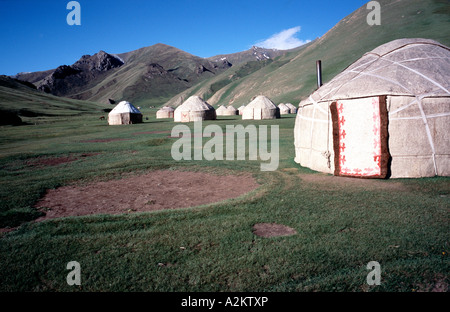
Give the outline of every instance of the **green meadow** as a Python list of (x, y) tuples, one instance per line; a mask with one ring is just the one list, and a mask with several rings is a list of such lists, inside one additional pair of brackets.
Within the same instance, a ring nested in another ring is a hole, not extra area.
[[(171, 156), (171, 146), (178, 139), (169, 137), (175, 124), (171, 119), (155, 119), (155, 110), (143, 109), (145, 123), (133, 125), (108, 126), (106, 121), (99, 119), (100, 113), (71, 116), (41, 117), (38, 123), (14, 127), (6, 126), (0, 128), (0, 234), (0, 291), (86, 291), (213, 292), (263, 291), (288, 292), (301, 291), (351, 292), (374, 291), (411, 292), (417, 291), (448, 290), (450, 179), (442, 177), (418, 179), (356, 181), (329, 176), (303, 168), (294, 162), (294, 115), (267, 121), (242, 121), (239, 116), (223, 117), (216, 121), (204, 121), (203, 127), (212, 124), (221, 126), (225, 132), (225, 125), (279, 125), (280, 164), (276, 171), (264, 172), (260, 170), (261, 161), (244, 160), (240, 161), (174, 161)], [(169, 174), (178, 170), (199, 171), (217, 174), (251, 173), (259, 184), (257, 189), (237, 198), (196, 207), (117, 215), (97, 215), (61, 218), (34, 222), (42, 213), (33, 207), (47, 190), (70, 184), (86, 184), (93, 181), (114, 179), (164, 168)], [(296, 229), (296, 235), (266, 238), (254, 235), (252, 226), (262, 222), (283, 224)], [(69, 271), (65, 268), (69, 261), (78, 261), (81, 267), (81, 286), (69, 286), (65, 280)], [(369, 286), (366, 281), (369, 271), (366, 267), (370, 261), (378, 261), (381, 267), (381, 286)], [(74, 161), (39, 167), (32, 161), (74, 156)]]

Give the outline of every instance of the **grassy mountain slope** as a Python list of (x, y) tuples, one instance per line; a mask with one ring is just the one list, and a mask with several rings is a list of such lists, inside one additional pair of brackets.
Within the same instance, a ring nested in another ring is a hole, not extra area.
[(231, 65), (224, 61), (215, 62), (195, 56), (170, 46), (162, 44), (158, 44), (118, 55), (111, 55), (103, 51), (92, 56), (86, 55), (70, 66), (64, 65), (52, 70), (34, 73), (22, 73), (15, 76), (15, 78), (34, 83), (40, 89), (55, 95), (84, 100), (106, 103), (111, 99), (116, 101), (127, 100), (140, 105), (145, 104), (162, 104), (174, 95), (194, 85), (200, 81), (228, 69)]
[(199, 80), (213, 76), (216, 72), (224, 70), (217, 65), (207, 60), (192, 55), (176, 48), (161, 44), (155, 45), (119, 55), (125, 61), (125, 65), (115, 70), (99, 84), (96, 84), (83, 93), (78, 94), (78, 96), (83, 96), (89, 92), (89, 99), (94, 101), (105, 102), (109, 98), (118, 100), (123, 99), (127, 99), (137, 104), (158, 104), (161, 100), (172, 96), (172, 95), (182, 91), (198, 82)]
[[(450, 21), (449, 2), (445, 0), (381, 0), (381, 26), (368, 26), (366, 19), (369, 11), (365, 5), (343, 19), (323, 36), (303, 49), (289, 53), (276, 59), (273, 63), (260, 69), (249, 75), (226, 84), (217, 90), (210, 87), (218, 82), (217, 78), (205, 81), (170, 100), (168, 104), (178, 103), (181, 97), (192, 94), (208, 97), (208, 102), (213, 105), (226, 105), (230, 103), (235, 106), (246, 105), (254, 95), (263, 94), (269, 97), (276, 103), (285, 102), (297, 103), (316, 89), (316, 83), (315, 64), (316, 60), (322, 60), (323, 82), (328, 81), (365, 53), (384, 43), (401, 38), (427, 38), (436, 40), (446, 45), (450, 45)], [(228, 71), (222, 75), (233, 75)], [(209, 94), (214, 89), (214, 94)]]
[(277, 57), (285, 54), (286, 52), (285, 50), (269, 49), (254, 46), (250, 49), (245, 51), (229, 54), (224, 54), (218, 55), (208, 58), (209, 60), (217, 62), (221, 60), (225, 59), (235, 66), (252, 61), (258, 61), (262, 60), (273, 59)]
[(76, 100), (54, 96), (36, 90), (9, 77), (4, 76), (0, 76), (0, 111), (13, 113), (21, 118), (25, 122), (37, 122), (39, 118), (68, 116), (72, 116), (90, 113), (100, 112), (105, 108), (111, 108), (111, 105), (102, 105), (92, 102)]
[[(163, 44), (155, 44), (155, 45), (116, 55), (112, 55), (102, 51), (94, 55), (85, 55), (77, 62), (69, 66), (63, 65), (55, 69), (41, 72), (25, 73), (16, 74), (15, 78), (33, 83), (40, 89), (55, 95), (77, 99), (108, 103), (110, 98), (116, 101), (127, 100), (141, 106), (152, 105), (160, 106), (172, 97), (204, 80), (217, 76), (231, 67), (250, 61), (265, 61), (287, 53), (285, 51), (266, 49), (256, 47), (242, 52), (205, 58), (198, 57), (176, 48)], [(116, 64), (118, 59), (122, 64)], [(114, 66), (108, 66), (114, 61)]]
[[(252, 79), (252, 74), (258, 72), (271, 72), (275, 69), (287, 63), (291, 59), (298, 54), (299, 51), (307, 47), (307, 45), (278, 54), (274, 59), (270, 59), (260, 60), (250, 59), (250, 61), (239, 63), (226, 71), (210, 79), (202, 81), (195, 86), (179, 94), (166, 103), (166, 105), (175, 106), (179, 105), (185, 99), (192, 95), (198, 95), (207, 100), (212, 104), (216, 104), (219, 102), (222, 104), (233, 104), (233, 98), (227, 102), (221, 101), (221, 99), (226, 98), (234, 88), (245, 81)], [(242, 60), (246, 58), (241, 58)]]

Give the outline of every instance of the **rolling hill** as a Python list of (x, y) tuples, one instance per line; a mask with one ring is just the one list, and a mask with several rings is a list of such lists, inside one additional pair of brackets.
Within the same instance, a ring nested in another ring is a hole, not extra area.
[[(232, 104), (236, 107), (247, 104), (255, 95), (263, 94), (271, 98), (275, 103), (288, 102), (296, 104), (316, 89), (316, 81), (315, 64), (316, 60), (322, 60), (323, 82), (328, 81), (367, 52), (384, 43), (401, 38), (427, 38), (436, 40), (446, 45), (450, 45), (450, 6), (447, 0), (381, 0), (381, 26), (368, 26), (366, 19), (369, 12), (365, 5), (343, 19), (323, 36), (303, 48), (296, 49), (267, 62), (266, 66), (260, 66), (250, 63), (242, 64), (210, 79), (201, 82), (171, 99), (167, 104), (176, 106), (180, 100), (194, 94), (203, 97), (212, 105), (225, 105)], [(241, 75), (245, 70), (249, 71), (248, 75)]]
[(149, 104), (160, 105), (175, 95), (193, 86), (199, 82), (213, 77), (225, 71), (234, 65), (254, 60), (267, 60), (285, 53), (284, 51), (272, 50), (254, 47), (247, 51), (226, 55), (221, 55), (207, 59), (198, 57), (173, 47), (163, 44), (158, 44), (129, 52), (115, 55), (101, 51), (93, 55), (84, 55), (75, 63), (71, 65), (63, 65), (53, 70), (38, 72), (17, 74), (14, 78), (30, 82), (36, 85), (38, 89), (54, 95), (109, 104), (109, 99), (116, 101), (126, 99), (140, 105)]
[(0, 125), (18, 125), (24, 122), (36, 122), (40, 118), (72, 116), (87, 114), (91, 114), (97, 112), (100, 114), (103, 110), (109, 108), (107, 105), (103, 105), (93, 102), (83, 101), (59, 97), (36, 90), (35, 86), (30, 83), (25, 82), (5, 76), (0, 76)]

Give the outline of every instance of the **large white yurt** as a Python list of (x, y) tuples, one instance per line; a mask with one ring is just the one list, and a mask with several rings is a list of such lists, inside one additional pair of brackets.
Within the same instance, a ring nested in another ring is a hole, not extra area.
[(168, 118), (172, 118), (174, 117), (174, 113), (175, 109), (169, 106), (164, 106), (156, 112), (156, 117), (157, 119)]
[(108, 114), (108, 124), (111, 125), (134, 124), (137, 123), (142, 123), (142, 113), (132, 104), (126, 101), (122, 101), (114, 107)]
[(446, 176), (450, 176), (450, 49), (436, 41), (424, 39), (400, 39), (385, 44), (367, 53), (330, 81), (321, 87), (300, 103), (296, 119), (294, 134), (295, 138), (295, 161), (303, 166), (319, 171), (342, 176), (386, 178)]
[(216, 112), (214, 108), (201, 98), (198, 96), (192, 96), (188, 98), (188, 99), (175, 109), (174, 116), (174, 122), (186, 122), (206, 120), (216, 120)]
[(280, 118), (280, 113), (278, 108), (270, 99), (263, 95), (259, 95), (254, 99), (247, 105), (245, 107), (243, 111), (242, 118), (243, 120), (252, 119), (256, 120), (267, 119), (271, 119)]

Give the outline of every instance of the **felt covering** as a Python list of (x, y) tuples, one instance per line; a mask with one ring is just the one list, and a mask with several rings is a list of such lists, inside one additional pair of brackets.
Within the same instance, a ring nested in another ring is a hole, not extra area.
[(214, 108), (201, 98), (197, 96), (191, 96), (182, 104), (175, 109), (174, 116), (174, 122), (187, 122), (205, 120), (216, 120), (216, 112)]
[(290, 108), (285, 104), (284, 103), (280, 103), (278, 106), (279, 110), (281, 115), (288, 114), (292, 113), (290, 112)]
[[(368, 177), (429, 177), (437, 175), (450, 176), (450, 49), (436, 41), (425, 39), (400, 39), (385, 44), (366, 54), (308, 97), (300, 102), (294, 128), (295, 161), (314, 170), (341, 175)], [(369, 130), (375, 128), (374, 117), (379, 115), (380, 123), (379, 144), (386, 149), (381, 151), (371, 150), (369, 142), (374, 142), (375, 138)], [(379, 169), (370, 165), (370, 152), (379, 154), (381, 163)], [(344, 140), (338, 135), (344, 129), (347, 136)], [(343, 117), (347, 121), (339, 127), (339, 117)], [(373, 105), (378, 100), (379, 108), (378, 113)], [(339, 161), (344, 155), (347, 162), (343, 164)], [(345, 143), (345, 152), (340, 153)], [(342, 103), (342, 112), (338, 111)]]
[(108, 124), (111, 125), (134, 124), (137, 123), (142, 123), (142, 113), (132, 104), (126, 101), (122, 101), (114, 107), (108, 115)]
[(280, 118), (279, 108), (268, 98), (265, 96), (259, 95), (247, 105), (243, 111), (242, 118), (243, 120), (252, 119), (256, 120), (267, 119), (273, 119)]
[(290, 109), (290, 113), (292, 114), (296, 114), (297, 112), (297, 106), (296, 108), (293, 104), (289, 103), (284, 104)]
[(166, 118), (172, 118), (174, 117), (174, 113), (175, 109), (169, 106), (164, 106), (156, 112), (156, 117), (157, 119)]

